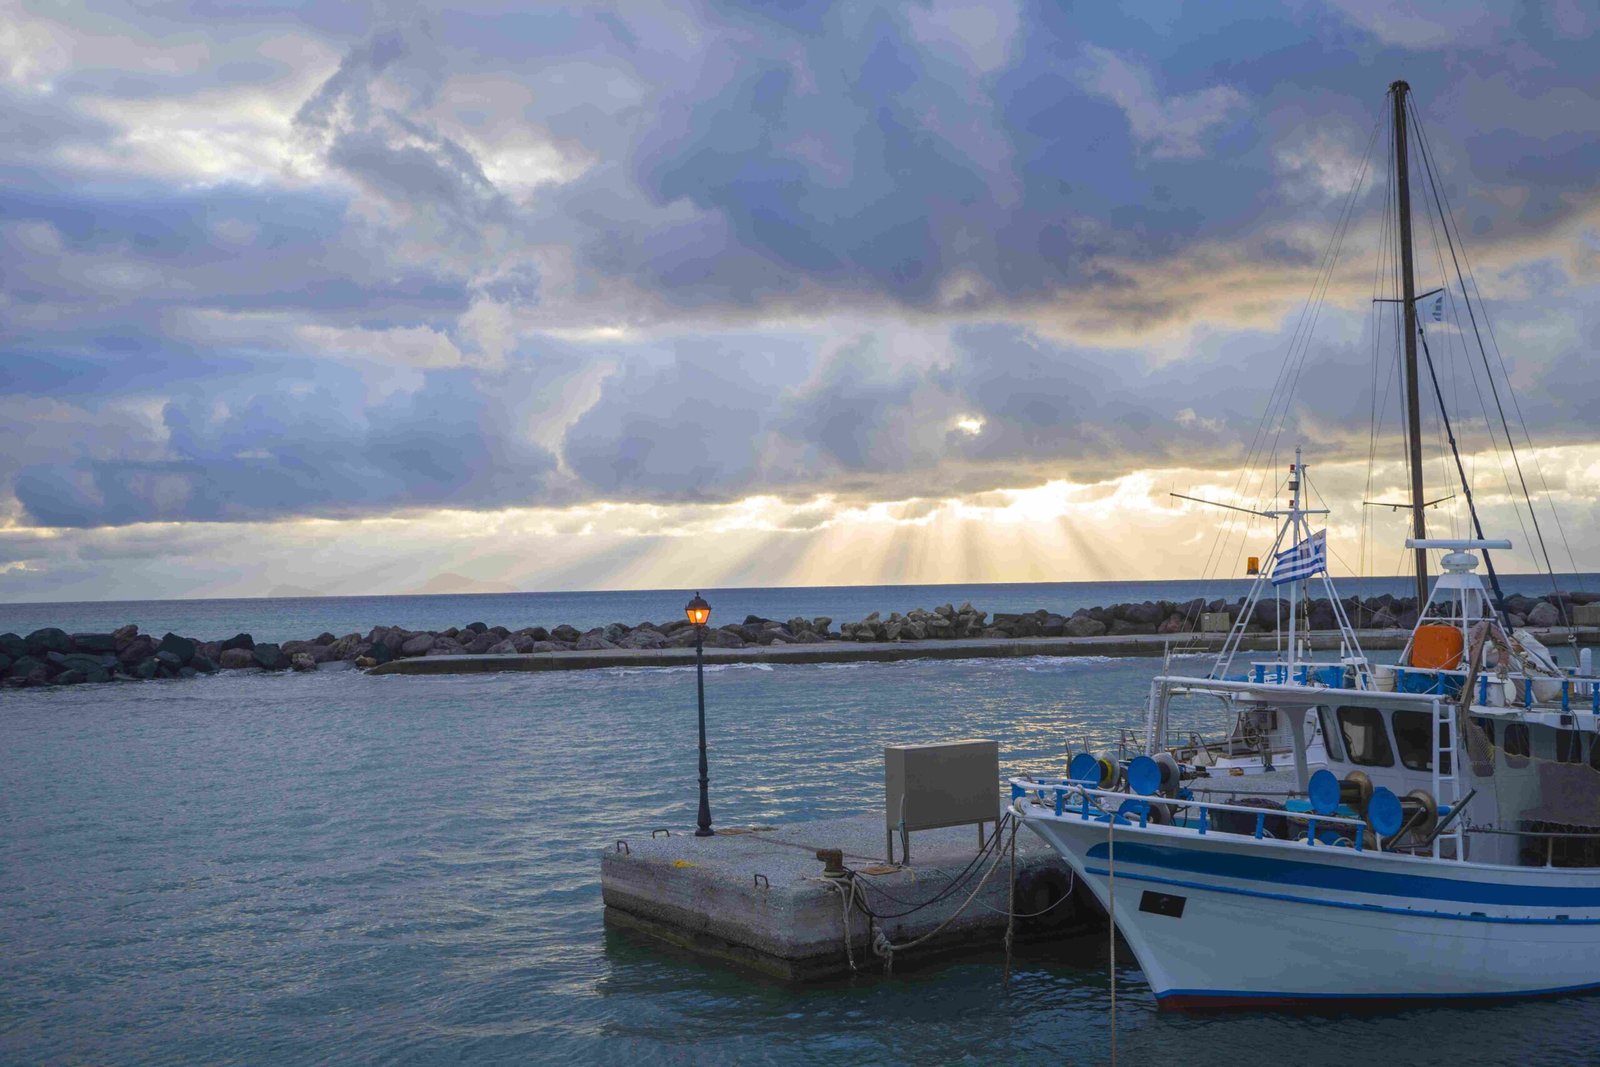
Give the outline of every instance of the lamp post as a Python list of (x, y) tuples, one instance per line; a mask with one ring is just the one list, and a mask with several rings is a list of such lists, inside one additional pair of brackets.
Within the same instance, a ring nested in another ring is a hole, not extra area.
[(697, 669), (699, 749), (699, 803), (697, 837), (713, 836), (714, 832), (712, 828), (708, 790), (708, 771), (705, 714), (705, 699), (703, 665), (703, 634), (711, 612), (709, 605), (698, 592), (685, 608), (686, 616), (695, 629), (696, 664)]

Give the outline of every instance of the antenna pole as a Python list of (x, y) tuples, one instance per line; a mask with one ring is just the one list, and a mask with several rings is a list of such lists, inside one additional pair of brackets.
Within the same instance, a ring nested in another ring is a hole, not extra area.
[[(1407, 411), (1407, 425), (1413, 520), (1413, 537), (1418, 540), (1426, 539), (1425, 504), (1422, 457), (1415, 298), (1405, 102), (1410, 87), (1404, 80), (1397, 80), (1389, 86), (1393, 104), (1394, 138), (1404, 331), (1404, 365)], [(1427, 602), (1427, 558), (1425, 548), (1416, 548), (1415, 564), (1418, 611)]]

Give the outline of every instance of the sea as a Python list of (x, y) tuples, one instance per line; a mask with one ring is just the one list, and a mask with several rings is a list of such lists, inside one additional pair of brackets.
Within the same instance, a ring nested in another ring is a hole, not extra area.
[[(772, 1064), (1109, 1062), (1114, 1039), (1120, 1064), (1594, 1064), (1600, 1056), (1600, 999), (1575, 997), (1514, 1004), (1341, 1014), (1159, 1014), (1135, 960), (1118, 954), (1114, 1026), (1104, 938), (1021, 947), (1007, 988), (1000, 948), (940, 964), (799, 987), (708, 962), (603, 924), (598, 880), (601, 850), (660, 827), (692, 827), (697, 796), (694, 671), (622, 668), (583, 672), (427, 677), (231, 672), (198, 679), (0, 692), (0, 1063), (433, 1064), (437, 1063)], [(706, 678), (712, 817), (720, 827), (793, 822), (880, 810), (883, 744), (981, 736), (999, 740), (1005, 771), (1059, 773), (1071, 750), (1110, 743), (1138, 718), (1156, 660), (1087, 658), (710, 667)], [(398, 625), (593, 623), (674, 618), (687, 596), (672, 592), (30, 606), (0, 608), (0, 630), (51, 624), (90, 631), (128, 622), (206, 637), (250, 630), (263, 640)], [(991, 611), (1205, 595), (1177, 583), (1106, 583), (1089, 586), (900, 587), (871, 590), (704, 590), (721, 618), (831, 614), (836, 620), (963, 599)]]

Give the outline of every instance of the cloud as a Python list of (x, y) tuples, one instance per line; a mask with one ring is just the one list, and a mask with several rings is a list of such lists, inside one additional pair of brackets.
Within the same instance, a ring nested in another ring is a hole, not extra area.
[(1135, 141), (1156, 159), (1179, 159), (1199, 157), (1203, 151), (1202, 140), (1208, 132), (1230, 119), (1246, 102), (1242, 94), (1230, 86), (1210, 86), (1191, 93), (1163, 98), (1159, 95), (1148, 72), (1108, 49), (1086, 45), (1081, 80), (1085, 88), (1116, 103), (1126, 116)]
[[(857, 530), (936, 524), (986, 493), (1029, 492), (1036, 508), (1086, 502), (1041, 486), (1111, 484), (1183, 463), (1232, 470), (1247, 449), (1382, 103), (1383, 70), (1405, 70), (1535, 436), (1574, 448), (1593, 436), (1583, 416), (1600, 398), (1579, 369), (1594, 344), (1600, 206), (1592, 192), (1600, 87), (1591, 59), (1596, 22), (1579, 7), (1465, 9), (1324, 2), (1244, 17), (1221, 5), (1072, 8), (982, 0), (762, 5), (642, 1), (616, 7), (423, 4), (400, 19), (340, 5), (6, 7), (0, 103), (10, 121), (0, 152), (0, 413), (0, 527), (268, 525), (507, 510), (629, 509), (630, 523), (685, 522), (681, 507), (715, 508), (772, 534), (850, 511)], [(1362, 198), (1284, 431), (1341, 460), (1364, 453), (1373, 387), (1369, 302), (1383, 196)], [(1441, 361), (1452, 396), (1477, 404), (1459, 334), (1440, 330)], [(566, 558), (553, 573), (621, 580), (632, 572)], [(906, 544), (884, 539), (873, 566), (907, 568)], [(1420, 233), (1422, 270), (1437, 273), (1431, 235)], [(501, 579), (444, 561), (426, 571)], [(775, 548), (751, 535), (748, 560)]]

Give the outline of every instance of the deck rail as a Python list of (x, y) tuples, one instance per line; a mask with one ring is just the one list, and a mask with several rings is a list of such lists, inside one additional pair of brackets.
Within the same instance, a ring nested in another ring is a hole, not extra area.
[[(1303, 844), (1309, 847), (1334, 847), (1325, 839), (1319, 844), (1318, 829), (1334, 826), (1353, 828), (1351, 845), (1358, 852), (1363, 851), (1369, 834), (1378, 850), (1383, 848), (1383, 840), (1364, 820), (1341, 816), (1202, 800), (1099, 789), (1070, 779), (1054, 781), (1012, 777), (1010, 781), (1012, 804), (1032, 793), (1042, 804), (1047, 793), (1054, 795), (1054, 814), (1058, 817), (1077, 816), (1083, 820), (1115, 821), (1129, 825), (1148, 826), (1153, 808), (1198, 810), (1198, 822), (1193, 827), (1200, 836), (1211, 831), (1212, 813), (1219, 811), (1244, 813), (1255, 817), (1254, 839), (1270, 837), (1266, 830), (1266, 819), (1271, 818), (1308, 824)], [(1068, 804), (1074, 795), (1082, 801), (1075, 808)], [(1113, 801), (1114, 811), (1101, 801)]]

